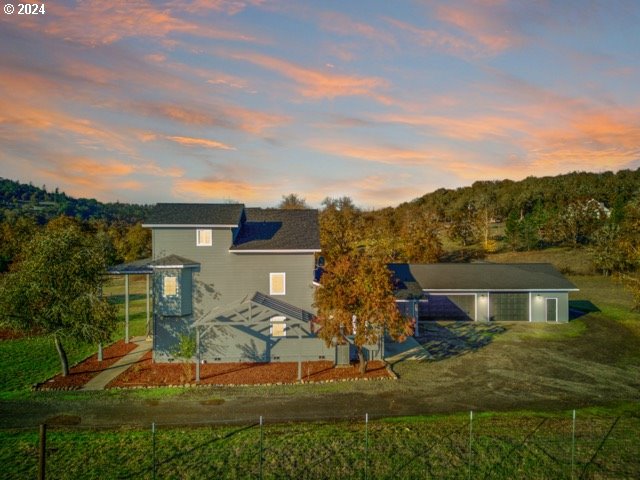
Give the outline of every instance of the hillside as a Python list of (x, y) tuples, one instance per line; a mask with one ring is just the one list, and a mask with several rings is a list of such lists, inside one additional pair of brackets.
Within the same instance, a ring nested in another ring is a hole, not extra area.
[(20, 216), (29, 216), (34, 218), (40, 223), (45, 223), (49, 220), (60, 215), (64, 215), (84, 220), (104, 220), (110, 222), (120, 222), (128, 224), (134, 224), (140, 222), (145, 216), (150, 206), (121, 203), (103, 203), (94, 199), (76, 198), (69, 196), (57, 188), (53, 191), (48, 191), (46, 186), (38, 187), (31, 184), (24, 184), (16, 181), (0, 178), (0, 212), (11, 212)]

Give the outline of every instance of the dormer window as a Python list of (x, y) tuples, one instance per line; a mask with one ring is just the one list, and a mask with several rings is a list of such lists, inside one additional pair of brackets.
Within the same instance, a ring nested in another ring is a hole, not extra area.
[(212, 229), (196, 229), (197, 236), (197, 246), (212, 246)]

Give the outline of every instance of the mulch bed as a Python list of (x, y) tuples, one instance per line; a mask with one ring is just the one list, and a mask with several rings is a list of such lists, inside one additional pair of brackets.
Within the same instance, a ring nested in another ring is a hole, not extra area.
[[(205, 364), (201, 365), (201, 385), (248, 385), (297, 383), (298, 362), (274, 362), (272, 363), (227, 363)], [(195, 368), (194, 364), (166, 363), (152, 363), (150, 351), (139, 363), (133, 366), (108, 385), (108, 388), (119, 387), (165, 386), (191, 384), (195, 384)], [(392, 378), (382, 361), (372, 361), (368, 363), (367, 372), (362, 377), (359, 373), (358, 365), (354, 364), (348, 367), (334, 368), (331, 361), (302, 362), (303, 382), (313, 382), (358, 379), (369, 379)]]
[(0, 328), (0, 340), (8, 340), (19, 339), (25, 337), (24, 333), (16, 331), (11, 329), (5, 328)]
[(131, 342), (127, 344), (121, 340), (103, 349), (103, 361), (99, 362), (97, 358), (97, 353), (71, 368), (68, 376), (64, 377), (60, 374), (49, 380), (38, 385), (37, 389), (44, 390), (55, 389), (61, 389), (68, 390), (79, 389), (100, 372), (108, 368), (121, 358), (137, 347), (136, 343)]

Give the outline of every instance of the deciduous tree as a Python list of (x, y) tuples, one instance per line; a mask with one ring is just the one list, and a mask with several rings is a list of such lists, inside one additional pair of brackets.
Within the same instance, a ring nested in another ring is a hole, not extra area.
[(294, 193), (281, 197), (283, 198), (277, 207), (281, 209), (300, 210), (305, 209), (309, 209), (305, 199), (301, 197)]
[(402, 341), (413, 332), (413, 321), (402, 316), (396, 306), (391, 275), (385, 264), (378, 259), (361, 254), (353, 254), (340, 256), (327, 266), (322, 278), (321, 283), (315, 294), (315, 305), (318, 310), (319, 336), (329, 345), (334, 343), (343, 344), (348, 341), (353, 342), (357, 350), (361, 373), (365, 373), (367, 361), (364, 350), (365, 345), (376, 344), (386, 332), (395, 340)]
[(29, 242), (25, 243), (18, 258), (11, 266), (10, 270), (0, 278), (0, 323), (28, 334), (47, 335), (53, 339), (59, 355), (63, 375), (68, 375), (69, 368), (63, 341), (70, 339), (95, 343), (107, 341), (115, 328), (117, 319), (115, 306), (100, 294), (105, 278), (106, 262), (102, 244), (93, 237), (82, 231), (80, 227), (72, 222), (60, 221), (38, 232)]

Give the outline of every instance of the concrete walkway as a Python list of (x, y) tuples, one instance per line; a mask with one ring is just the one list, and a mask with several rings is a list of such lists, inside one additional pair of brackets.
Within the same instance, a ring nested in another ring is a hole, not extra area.
[(123, 373), (141, 359), (145, 354), (151, 350), (152, 346), (152, 341), (148, 340), (144, 337), (133, 337), (130, 342), (137, 344), (136, 348), (124, 356), (114, 364), (97, 375), (84, 386), (81, 390), (103, 390), (107, 385), (110, 382)]
[(404, 342), (398, 343), (389, 341), (385, 341), (385, 360), (390, 363), (394, 363), (405, 360), (418, 360), (431, 359), (434, 357), (413, 337), (408, 337)]

